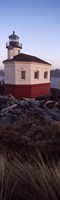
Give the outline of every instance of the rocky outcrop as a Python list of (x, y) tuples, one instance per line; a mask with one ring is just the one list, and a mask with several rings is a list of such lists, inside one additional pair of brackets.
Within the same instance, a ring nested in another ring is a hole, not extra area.
[(56, 121), (60, 121), (60, 102), (52, 101), (53, 100), (46, 101), (46, 99), (44, 100), (37, 100), (33, 99), (23, 98), (19, 100), (15, 99), (11, 94), (7, 96), (0, 96), (0, 122), (4, 123), (5, 124), (9, 124), (13, 123), (19, 119), (19, 117), (20, 119), (23, 113), (23, 115), (27, 113), (30, 114), (32, 113), (33, 117), (35, 115), (39, 115), (39, 118), (43, 119), (50, 125), (54, 124)]

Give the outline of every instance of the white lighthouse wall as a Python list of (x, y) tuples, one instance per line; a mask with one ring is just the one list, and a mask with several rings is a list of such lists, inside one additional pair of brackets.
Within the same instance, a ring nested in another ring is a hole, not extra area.
[[(15, 62), (15, 84), (18, 85), (28, 85), (26, 84), (30, 85), (31, 83), (31, 63), (27, 62)], [(26, 77), (25, 75), (25, 79), (21, 79), (21, 71), (25, 71)]]
[[(50, 65), (38, 63), (22, 62), (16, 62), (12, 61), (14, 62), (5, 63), (5, 83), (8, 84), (23, 85), (30, 85), (39, 84), (50, 83)], [(38, 79), (34, 78), (34, 72), (37, 72), (35, 71), (39, 71), (39, 77)], [(25, 79), (21, 79), (21, 71), (25, 71), (25, 75), (26, 73)], [(44, 78), (44, 72), (48, 71), (46, 72), (48, 72), (48, 77), (46, 78)]]
[(20, 53), (21, 49), (20, 51), (20, 48), (16, 47), (18, 48), (14, 47), (13, 50), (13, 57)]
[(5, 66), (5, 84), (13, 84), (14, 86), (15, 82), (15, 64), (13, 63), (6, 63)]
[[(26, 84), (30, 85), (31, 83), (31, 85), (35, 84), (50, 83), (50, 65), (46, 64), (36, 63), (32, 63), (28, 62), (30, 63), (26, 62), (15, 62), (15, 84), (17, 85), (21, 84), (19, 85), (28, 85)], [(25, 79), (21, 79), (21, 71), (25, 71), (26, 73), (26, 75)], [(34, 78), (34, 72), (37, 72), (35, 71), (39, 71), (39, 78), (37, 79)], [(46, 72), (48, 72), (48, 77), (46, 78), (44, 78), (44, 72), (48, 71)]]
[[(50, 68), (51, 66), (47, 64), (37, 63), (31, 63), (31, 82), (32, 86), (34, 84), (39, 84), (42, 83), (40, 84), (45, 83), (50, 83)], [(39, 78), (38, 79), (34, 78), (34, 72), (37, 72), (35, 71), (39, 71)], [(48, 74), (47, 78), (44, 78), (44, 72), (46, 72), (47, 70)]]
[(15, 56), (20, 53), (20, 48), (16, 47), (18, 48), (15, 47), (13, 48), (8, 49), (8, 58), (9, 60), (13, 58)]
[(7, 50), (8, 52), (8, 58), (9, 60), (13, 58), (13, 49), (9, 49)]

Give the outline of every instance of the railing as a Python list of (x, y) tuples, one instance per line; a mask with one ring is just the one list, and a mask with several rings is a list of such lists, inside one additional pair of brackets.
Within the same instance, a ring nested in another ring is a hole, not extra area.
[(22, 49), (22, 43), (19, 43), (20, 49)]
[(7, 42), (6, 44), (6, 48), (11, 47), (9, 46), (13, 47), (17, 47), (21, 49), (22, 49), (22, 43), (11, 41), (13, 42)]
[(9, 45), (9, 44), (7, 41), (6, 46), (7, 49)]

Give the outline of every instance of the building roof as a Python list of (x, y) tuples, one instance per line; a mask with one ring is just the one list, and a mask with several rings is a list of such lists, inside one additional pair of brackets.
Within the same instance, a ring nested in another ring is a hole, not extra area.
[(20, 38), (15, 34), (15, 31), (13, 31), (13, 34), (9, 36), (9, 39), (15, 40)]
[(11, 59), (10, 60), (8, 59), (2, 62), (5, 62), (16, 61), (27, 62), (33, 62), (45, 64), (51, 65), (51, 64), (43, 60), (40, 59), (40, 58), (30, 55), (21, 53), (15, 56)]

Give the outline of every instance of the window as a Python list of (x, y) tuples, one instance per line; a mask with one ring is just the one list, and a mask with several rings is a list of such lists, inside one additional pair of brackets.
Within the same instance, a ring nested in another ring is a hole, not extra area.
[(44, 78), (46, 78), (47, 80), (48, 76), (48, 71), (47, 71), (45, 72), (44, 73)]
[(20, 50), (18, 50), (18, 54), (20, 54)]
[(34, 77), (35, 79), (39, 79), (39, 71), (35, 71), (34, 73)]
[(26, 71), (21, 71), (21, 79), (25, 79), (26, 73)]

